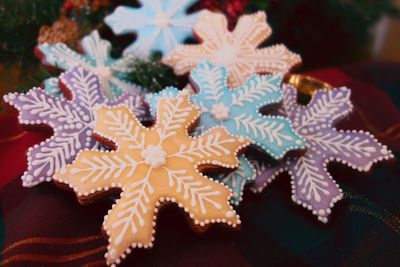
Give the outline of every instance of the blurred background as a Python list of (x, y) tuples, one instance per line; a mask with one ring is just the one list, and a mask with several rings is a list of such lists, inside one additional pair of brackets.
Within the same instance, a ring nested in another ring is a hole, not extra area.
[[(225, 13), (233, 27), (238, 16), (258, 10), (266, 10), (267, 19), (273, 30), (273, 34), (266, 44), (283, 43), (291, 50), (302, 55), (303, 65), (296, 72), (332, 66), (338, 66), (367, 61), (383, 61), (400, 62), (400, 0), (240, 0), (222, 1), (200, 0), (191, 10), (205, 8)], [(56, 75), (55, 70), (48, 70), (43, 68), (34, 53), (35, 45), (42, 42), (64, 42), (73, 47), (77, 46), (78, 40), (94, 29), (99, 29), (102, 36), (112, 41), (113, 47), (113, 54), (117, 56), (123, 47), (136, 37), (132, 36), (115, 37), (109, 29), (102, 23), (102, 19), (118, 5), (138, 5), (133, 1), (99, 0), (0, 0), (0, 95), (13, 91), (23, 91), (35, 86), (39, 86), (42, 80), (52, 75)]]

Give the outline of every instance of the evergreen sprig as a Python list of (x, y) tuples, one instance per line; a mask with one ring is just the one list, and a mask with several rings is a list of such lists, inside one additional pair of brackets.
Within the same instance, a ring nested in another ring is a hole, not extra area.
[(143, 87), (148, 89), (149, 92), (157, 92), (168, 86), (172, 86), (179, 87), (178, 79), (174, 74), (172, 69), (168, 66), (162, 65), (160, 61), (161, 57), (159, 54), (154, 54), (147, 60), (139, 59), (137, 58), (133, 59), (131, 67), (134, 69), (127, 77), (130, 81)]
[(13, 64), (18, 61), (22, 63), (22, 67), (29, 66), (38, 62), (33, 54), (33, 50), (36, 44), (39, 30), (41, 26), (46, 24), (49, 25), (59, 17), (60, 8), (63, 2), (62, 0), (54, 0), (50, 1), (46, 0), (32, 0), (28, 1), (24, 0), (1, 0), (0, 3), (0, 63), (8, 66)]

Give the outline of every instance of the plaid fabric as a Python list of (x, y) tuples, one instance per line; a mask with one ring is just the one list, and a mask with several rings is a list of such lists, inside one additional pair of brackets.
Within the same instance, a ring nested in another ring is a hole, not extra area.
[[(261, 196), (247, 192), (238, 211), (242, 219), (242, 226), (238, 232), (219, 226), (213, 226), (203, 234), (196, 234), (191, 230), (184, 214), (177, 207), (167, 207), (160, 212), (158, 220), (155, 247), (149, 250), (135, 249), (121, 266), (338, 266), (400, 266), (400, 169), (397, 163), (379, 165), (368, 175), (361, 174), (342, 165), (331, 166), (330, 171), (344, 190), (346, 198), (334, 208), (332, 217), (328, 225), (323, 225), (301, 208), (291, 202), (289, 177), (283, 174)], [(26, 148), (45, 139), (49, 134), (32, 132), (22, 133), (15, 123), (15, 116), (1, 115), (0, 153), (0, 197), (2, 208), (1, 220), (2, 266), (101, 266), (105, 264), (103, 257), (107, 244), (100, 230), (103, 218), (111, 204), (112, 200), (99, 202), (86, 206), (81, 206), (73, 193), (60, 190), (50, 183), (29, 189), (22, 188), (19, 178), (25, 167), (25, 152)], [(400, 156), (400, 92), (400, 64), (369, 63), (358, 65), (312, 71), (307, 74), (336, 86), (347, 86), (352, 88), (352, 98), (355, 108), (353, 115), (338, 126), (344, 129), (364, 129), (370, 131), (393, 150), (396, 156)]]

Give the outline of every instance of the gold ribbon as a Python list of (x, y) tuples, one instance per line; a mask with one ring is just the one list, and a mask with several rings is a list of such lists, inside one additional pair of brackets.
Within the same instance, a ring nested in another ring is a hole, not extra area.
[[(72, 261), (84, 258), (91, 255), (106, 251), (107, 246), (106, 245), (98, 247), (78, 253), (67, 255), (54, 255), (32, 254), (19, 254), (13, 255), (9, 257), (5, 257), (0, 263), (1, 266), (12, 263), (20, 261), (40, 262), (47, 263), (63, 263)], [(42, 237), (37, 237), (27, 238), (13, 243), (1, 251), (2, 256), (3, 255), (12, 250), (19, 247), (30, 244), (35, 245), (41, 244), (52, 245), (70, 245), (83, 244), (104, 239), (102, 235), (93, 235), (77, 238), (64, 238)], [(101, 264), (104, 265), (104, 259)], [(98, 264), (97, 262), (91, 263)]]
[(322, 81), (309, 76), (297, 74), (291, 74), (286, 78), (286, 82), (290, 84), (295, 87), (298, 91), (305, 94), (312, 95), (316, 90), (323, 89), (333, 89), (332, 85), (329, 84)]
[(23, 261), (37, 262), (48, 263), (65, 263), (84, 258), (91, 255), (107, 251), (107, 244), (93, 249), (84, 251), (84, 252), (67, 255), (54, 255), (32, 254), (18, 254), (4, 259), (0, 264), (3, 266), (14, 262)]
[(89, 236), (78, 238), (63, 238), (41, 237), (36, 237), (28, 238), (21, 240), (15, 242), (10, 245), (2, 250), (1, 254), (4, 254), (13, 249), (20, 246), (28, 244), (41, 244), (62, 245), (69, 245), (85, 243), (102, 239), (102, 235), (91, 235), (93, 236)]

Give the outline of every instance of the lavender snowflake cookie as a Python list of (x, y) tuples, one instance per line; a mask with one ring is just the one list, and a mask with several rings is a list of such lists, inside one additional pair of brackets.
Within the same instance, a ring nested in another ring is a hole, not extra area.
[(379, 143), (370, 133), (363, 131), (346, 131), (334, 129), (333, 125), (352, 111), (352, 105), (350, 101), (350, 90), (343, 87), (330, 90), (322, 90), (315, 92), (309, 104), (305, 106), (297, 105), (297, 90), (289, 85), (283, 85), (284, 102), (280, 112), (291, 120), (294, 128), (307, 142), (307, 151), (300, 157), (292, 158), (273, 166), (252, 160), (253, 165), (256, 169), (258, 174), (253, 187), (253, 191), (261, 191), (280, 173), (287, 171), (291, 177), (292, 191), (292, 197), (293, 201), (311, 211), (321, 222), (326, 222), (334, 204), (343, 197), (342, 192), (327, 170), (328, 162), (340, 162), (360, 171), (369, 171), (372, 164), (385, 159), (389, 159), (393, 156), (386, 146)]
[(47, 125), (51, 127), (54, 132), (53, 136), (41, 143), (33, 146), (28, 151), (28, 167), (22, 178), (24, 186), (31, 187), (45, 181), (51, 181), (53, 176), (56, 171), (73, 161), (78, 152), (84, 149), (99, 148), (100, 144), (95, 141), (92, 137), (92, 133), (94, 124), (94, 117), (93, 113), (96, 105), (104, 103), (110, 105), (125, 104), (139, 117), (145, 117), (147, 112), (144, 107), (142, 97), (125, 94), (120, 97), (117, 101), (113, 102), (107, 100), (100, 87), (100, 82), (98, 76), (85, 70), (81, 67), (75, 67), (70, 70), (62, 74), (59, 78), (60, 86), (63, 90), (65, 97), (63, 98), (51, 95), (41, 88), (34, 88), (25, 94), (13, 93), (4, 96), (5, 102), (14, 107), (19, 111), (19, 123), (27, 125)]

